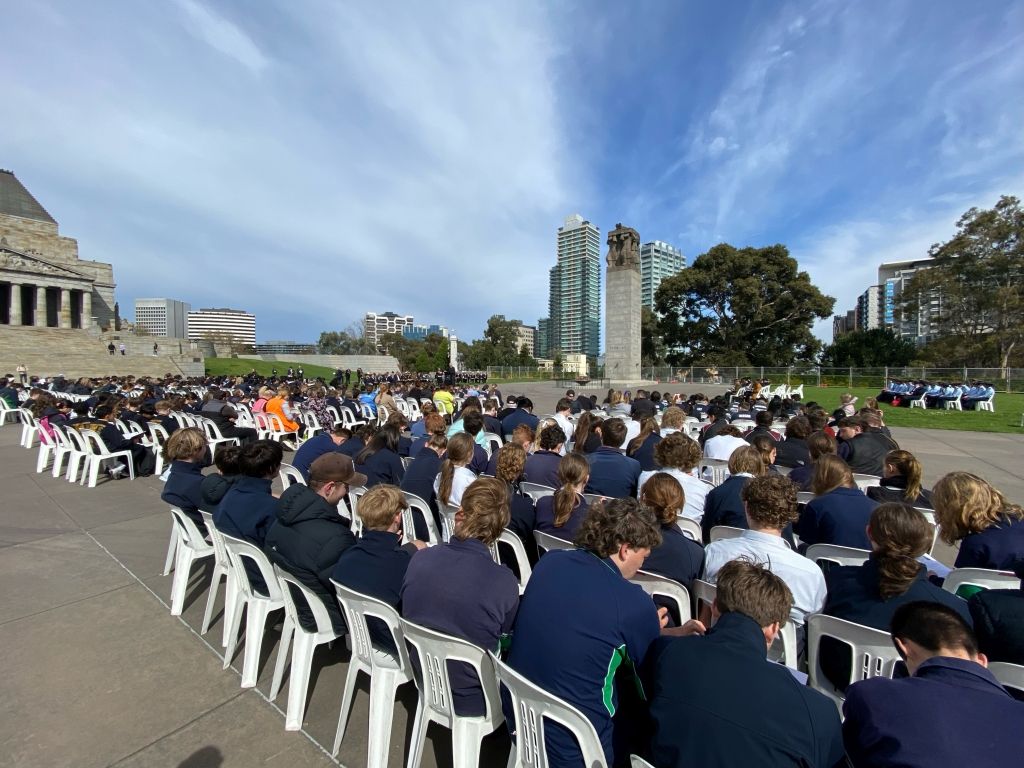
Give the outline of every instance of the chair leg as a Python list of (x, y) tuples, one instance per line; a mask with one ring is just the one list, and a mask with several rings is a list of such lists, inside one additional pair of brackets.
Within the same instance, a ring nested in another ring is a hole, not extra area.
[(192, 561), (191, 552), (186, 546), (179, 546), (177, 553), (171, 593), (171, 616), (181, 616), (184, 600), (188, 586), (188, 579)]
[(388, 752), (394, 708), (395, 693), (397, 686), (397, 676), (389, 670), (377, 670), (371, 676), (370, 688), (369, 731), (367, 764), (368, 768), (387, 768), (388, 760)]
[(268, 605), (266, 601), (257, 599), (249, 602), (248, 610), (241, 687), (248, 688), (255, 687), (257, 681), (261, 647), (268, 613)]
[(239, 598), (235, 603), (233, 611), (225, 614), (227, 638), (225, 654), (222, 668), (227, 669), (233, 659), (237, 645), (239, 627), (240, 627), (242, 611), (246, 608), (248, 601)]
[(166, 576), (170, 571), (175, 561), (180, 540), (180, 535), (177, 526), (172, 520), (171, 528), (172, 529), (162, 575)]
[(456, 716), (453, 720), (452, 738), (453, 760), (453, 768), (478, 768), (481, 744), (485, 729), (478, 723), (470, 724)]
[(208, 597), (201, 629), (201, 635), (205, 635), (208, 631), (212, 616), (213, 608), (220, 584), (221, 578), (227, 575), (222, 567), (215, 563), (213, 574), (208, 593)]
[(236, 610), (236, 606), (239, 601), (240, 594), (232, 571), (229, 570), (226, 577), (225, 584), (225, 601), (223, 615), (222, 642), (222, 647), (227, 647), (230, 628), (230, 617), (234, 616)]
[(314, 642), (314, 636), (297, 629), (294, 645), (289, 683), (289, 691), (286, 715), (286, 730), (299, 731), (302, 725), (311, 671), (311, 667), (316, 646)]
[[(410, 743), (410, 750), (407, 762), (406, 768), (419, 768), (421, 762), (426, 733), (428, 724), (427, 709), (422, 698), (427, 694), (421, 690), (419, 694), (420, 697), (417, 706), (416, 717)], [(453, 740), (453, 754), (454, 752), (454, 742)]]
[(350, 660), (344, 688), (335, 739), (331, 755), (336, 756), (339, 750), (347, 725), (355, 692), (357, 679), (360, 669), (359, 665), (354, 654)]
[(269, 697), (271, 701), (275, 700), (279, 692), (283, 679), (284, 670), (288, 660), (288, 651), (293, 636), (297, 630), (290, 617), (286, 615), (283, 627), (281, 640), (279, 645), (272, 684), (270, 691)]

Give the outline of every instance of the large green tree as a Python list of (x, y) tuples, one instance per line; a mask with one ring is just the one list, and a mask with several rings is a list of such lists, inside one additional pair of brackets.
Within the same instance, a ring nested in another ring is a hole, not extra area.
[(821, 293), (782, 244), (759, 248), (738, 248), (721, 243), (698, 257), (691, 266), (662, 282), (656, 293), (656, 308), (669, 361), (675, 364), (713, 364), (781, 366), (812, 360), (821, 346), (810, 331), (816, 318), (830, 317), (835, 299)]
[(1012, 355), (1024, 339), (1024, 214), (1018, 197), (1002, 196), (993, 209), (970, 208), (958, 221), (956, 234), (947, 242), (933, 245), (928, 252), (935, 262), (929, 269), (918, 270), (901, 295), (903, 316), (916, 316), (924, 302), (939, 299), (938, 331), (942, 341), (931, 348), (932, 355), (945, 349), (950, 358), (942, 362), (982, 366), (995, 365), (1008, 367)]
[(643, 364), (649, 366), (656, 366), (662, 364), (665, 360), (665, 348), (657, 315), (647, 306), (643, 306), (641, 310), (641, 355)]
[(872, 330), (851, 332), (840, 336), (824, 348), (821, 354), (821, 366), (826, 367), (897, 367), (909, 365), (917, 356), (917, 349), (913, 342), (902, 338), (889, 329), (870, 329)]

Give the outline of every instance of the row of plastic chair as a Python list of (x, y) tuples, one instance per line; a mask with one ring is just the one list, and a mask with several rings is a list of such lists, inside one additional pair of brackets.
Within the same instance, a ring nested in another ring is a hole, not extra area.
[[(91, 488), (96, 487), (100, 471), (108, 461), (116, 461), (123, 458), (126, 462), (129, 475), (134, 480), (134, 469), (131, 451), (109, 451), (96, 431), (89, 429), (78, 430), (73, 427), (65, 428), (59, 425), (49, 425), (49, 431), (36, 425), (35, 429), (39, 439), (39, 449), (37, 458), (36, 473), (42, 473), (50, 466), (52, 476), (56, 479), (63, 471), (68, 482), (78, 482)], [(67, 458), (67, 470), (63, 470)]]

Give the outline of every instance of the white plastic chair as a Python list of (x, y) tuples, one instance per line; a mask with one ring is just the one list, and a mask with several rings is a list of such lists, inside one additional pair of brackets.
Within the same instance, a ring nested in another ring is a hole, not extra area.
[(150, 445), (155, 454), (156, 462), (154, 473), (159, 476), (163, 471), (164, 466), (163, 448), (169, 439), (169, 436), (165, 428), (156, 422), (150, 422), (148, 425)]
[(240, 446), (241, 442), (239, 438), (235, 437), (225, 437), (216, 423), (208, 418), (202, 418), (198, 421), (206, 437), (211, 452), (215, 452), (218, 445), (228, 443)]
[(690, 593), (684, 585), (666, 577), (647, 571), (641, 570), (630, 580), (643, 588), (645, 592), (653, 598), (657, 596), (668, 598), (676, 604), (680, 622), (683, 623), (692, 618)]
[(81, 483), (85, 485), (88, 479), (88, 487), (95, 488), (98, 480), (98, 476), (103, 462), (108, 459), (116, 459), (123, 456), (127, 461), (127, 466), (130, 478), (134, 480), (134, 466), (131, 451), (125, 450), (112, 452), (108, 450), (97, 432), (90, 430), (83, 430), (80, 434), (84, 441), (87, 451), (85, 468), (82, 475)]
[(918, 407), (922, 409), (926, 409), (925, 397), (923, 395), (915, 399), (910, 400), (910, 408), (912, 409)]
[(500, 555), (499, 545), (505, 545), (512, 551), (519, 574), (519, 591), (521, 596), (524, 592), (531, 574), (531, 569), (525, 548), (519, 537), (512, 531), (504, 529), (497, 540), (490, 548), (493, 559), (499, 565), (503, 564)]
[(856, 484), (859, 489), (863, 490), (870, 487), (877, 487), (881, 485), (881, 477), (875, 475), (859, 473), (854, 473), (853, 477)]
[(943, 583), (943, 589), (956, 595), (961, 586), (977, 587), (983, 589), (1016, 589), (1020, 587), (1022, 581), (1011, 572), (977, 568), (954, 568), (946, 577)]
[(88, 458), (89, 452), (83, 436), (81, 432), (72, 426), (69, 426), (65, 432), (69, 442), (71, 449), (68, 459), (68, 464), (65, 478), (70, 482), (75, 482), (78, 478), (80, 471), (83, 472), (88, 465)]
[[(337, 755), (346, 728), (354, 697), (358, 674), (362, 671), (371, 677), (370, 692), (368, 750), (366, 764), (368, 768), (386, 768), (396, 690), (402, 685), (413, 680), (412, 671), (398, 614), (393, 607), (381, 601), (351, 590), (332, 580), (350, 632), (352, 648), (332, 755)], [(373, 617), (385, 623), (393, 635), (397, 651), (395, 655), (373, 646), (367, 624), (367, 617)]]
[(558, 724), (570, 731), (576, 740), (582, 753), (583, 763), (587, 768), (608, 768), (599, 736), (588, 718), (569, 703), (537, 686), (491, 654), (491, 659), (500, 682), (505, 686), (511, 696), (514, 714), (514, 726), (511, 730), (515, 740), (507, 768), (548, 768), (549, 764), (545, 746), (544, 721), (549, 720)]
[(653, 765), (641, 757), (634, 754), (630, 756), (630, 762), (631, 768), (656, 768)]
[(1018, 691), (1024, 692), (1024, 666), (1006, 662), (988, 662), (988, 669), (999, 682), (1006, 688), (1011, 688)]
[(822, 560), (845, 566), (859, 566), (866, 562), (870, 556), (870, 551), (861, 549), (828, 544), (815, 544), (809, 546), (805, 554), (807, 558), (817, 563)]
[[(237, 578), (221, 534), (213, 522), (212, 513), (200, 511), (211, 540), (215, 555), (215, 566), (211, 581), (207, 603), (201, 628), (201, 634), (205, 635), (211, 623), (213, 609), (222, 576), (225, 580), (225, 591), (221, 647), (227, 647), (229, 635), (229, 618), (232, 614), (238, 598)], [(172, 546), (176, 545), (172, 538)]]
[(556, 489), (546, 485), (524, 481), (520, 483), (520, 490), (531, 498), (535, 504), (542, 498), (546, 496), (551, 496), (555, 493)]
[(415, 526), (412, 512), (413, 508), (420, 513), (426, 525), (428, 533), (428, 545), (433, 547), (444, 542), (428, 503), (415, 494), (402, 491), (408, 507), (403, 513), (403, 534), (406, 542), (411, 541), (414, 537)]
[(548, 551), (574, 549), (575, 545), (570, 541), (566, 540), (538, 530), (534, 530), (534, 535), (538, 548), (542, 554)]
[(895, 664), (900, 658), (888, 633), (824, 614), (811, 614), (807, 620), (809, 686), (827, 695), (841, 711), (845, 696), (830, 683), (821, 669), (819, 654), (821, 637), (826, 636), (832, 637), (852, 647), (852, 663), (849, 683), (878, 676), (891, 677)]
[(0, 398), (0, 426), (4, 426), (8, 417), (10, 417), (14, 420), (19, 420), (21, 415), (18, 408), (12, 408), (5, 399)]
[(709, 469), (710, 478), (710, 482), (715, 486), (721, 485), (727, 477), (729, 473), (728, 466), (728, 460), (721, 459), (701, 458), (698, 464), (699, 476), (703, 479), (708, 479), (704, 471)]
[[(225, 548), (232, 563), (238, 586), (238, 599), (229, 618), (228, 641), (224, 659), (224, 669), (229, 666), (235, 651), (242, 610), (246, 610), (246, 628), (241, 687), (245, 688), (256, 687), (260, 654), (267, 618), (273, 611), (284, 608), (284, 602), (272, 565), (262, 550), (250, 543), (222, 533)], [(253, 563), (259, 570), (265, 584), (267, 595), (260, 595), (255, 591), (245, 567), (245, 561)]]
[[(419, 768), (429, 723), (436, 723), (452, 731), (453, 768), (477, 768), (479, 764), (480, 746), (482, 739), (502, 726), (505, 721), (496, 679), (489, 656), (485, 651), (466, 641), (401, 619), (401, 625), (405, 640), (416, 648), (421, 670), (416, 682), (419, 692), (417, 712), (411, 740), (407, 768)], [(456, 715), (453, 706), (453, 697), (446, 661), (463, 662), (472, 667), (480, 681), (485, 703), (485, 713), (480, 716)]]
[(279, 477), (282, 485), (282, 489), (286, 489), (295, 483), (305, 484), (305, 479), (299, 470), (289, 463), (282, 462), (279, 471)]
[(946, 400), (944, 406), (945, 410), (955, 410), (962, 411), (962, 405), (960, 400), (961, 399), (958, 398), (954, 399)]
[(697, 543), (702, 544), (702, 538), (703, 534), (700, 524), (694, 520), (683, 515), (677, 515), (676, 524), (677, 528), (686, 536)]
[(442, 528), (441, 532), (442, 538), (445, 543), (449, 542), (454, 533), (455, 521), (455, 517), (460, 507), (453, 505), (444, 503), (438, 500), (438, 506), (442, 524)]
[(34, 441), (39, 434), (39, 427), (36, 419), (28, 408), (23, 407), (18, 409), (22, 426), (22, 431), (20, 440), (20, 444), (27, 449), (31, 449)]
[(694, 606), (694, 615), (700, 618), (702, 605), (706, 604), (709, 609), (714, 601), (717, 592), (717, 588), (715, 584), (701, 579), (696, 579), (692, 582), (690, 590), (693, 596)]
[[(286, 714), (286, 730), (296, 731), (301, 729), (306, 705), (306, 700), (314, 652), (317, 646), (332, 642), (343, 635), (334, 631), (331, 619), (321, 599), (292, 575), (275, 564), (273, 569), (278, 581), (285, 608), (285, 619), (269, 699), (275, 700), (281, 687), (290, 644), (292, 648), (288, 698)], [(317, 627), (316, 631), (307, 630), (300, 623), (292, 589), (297, 590), (310, 608)]]
[(170, 507), (172, 520), (177, 530), (177, 543), (175, 549), (175, 572), (172, 580), (171, 597), (171, 616), (180, 616), (182, 612), (192, 565), (198, 561), (215, 555), (213, 546), (207, 543), (193, 521), (178, 508)]
[(719, 540), (726, 539), (736, 538), (742, 535), (745, 529), (740, 528), (733, 526), (718, 525), (711, 528), (710, 533), (710, 542), (714, 542)]
[(341, 406), (339, 410), (340, 412), (343, 424), (346, 428), (353, 429), (358, 426), (366, 425), (367, 421), (360, 419), (356, 419), (354, 414), (351, 409), (345, 406)]
[(979, 401), (976, 404), (976, 410), (981, 411), (985, 411), (993, 413), (995, 412), (994, 405), (994, 396), (990, 396), (988, 399)]
[(52, 459), (56, 470), (59, 454), (62, 458), (69, 449), (65, 448), (65, 444), (57, 426), (50, 426), (53, 431), (52, 436), (43, 429), (39, 428), (39, 443), (36, 468), (37, 474), (44, 472)]

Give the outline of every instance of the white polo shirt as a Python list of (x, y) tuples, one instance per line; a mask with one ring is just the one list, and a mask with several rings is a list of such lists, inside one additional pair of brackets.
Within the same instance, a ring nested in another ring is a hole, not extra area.
[(743, 438), (730, 435), (718, 435), (707, 440), (704, 447), (704, 457), (710, 459), (729, 460), (733, 452), (739, 448), (749, 445)]
[(803, 625), (808, 614), (822, 611), (826, 596), (826, 584), (822, 571), (816, 563), (789, 548), (782, 537), (746, 529), (739, 537), (712, 542), (705, 549), (705, 563), (703, 579), (712, 582), (716, 581), (717, 573), (725, 563), (743, 557), (764, 564), (785, 582), (792, 592), (794, 600), (791, 617), (795, 624)]
[(713, 486), (693, 475), (676, 468), (641, 472), (638, 482), (638, 499), (640, 495), (640, 491), (647, 480), (657, 472), (664, 472), (676, 478), (682, 487), (685, 498), (685, 504), (680, 514), (699, 523), (703, 516), (706, 496)]

